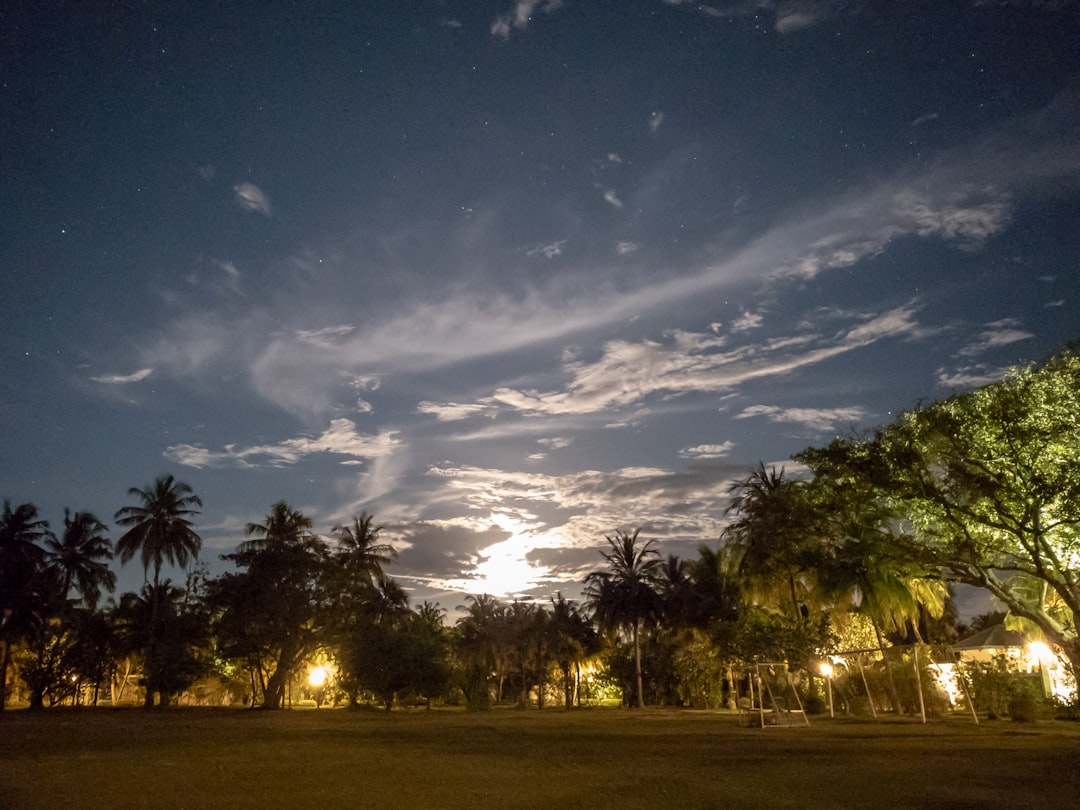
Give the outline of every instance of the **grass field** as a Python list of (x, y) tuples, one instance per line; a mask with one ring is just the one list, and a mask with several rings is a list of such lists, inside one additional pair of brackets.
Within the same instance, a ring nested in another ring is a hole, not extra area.
[(942, 721), (925, 726), (905, 719), (879, 723), (822, 719), (809, 728), (741, 728), (733, 715), (702, 712), (604, 710), (527, 712), (506, 710), (475, 714), (447, 710), (383, 713), (336, 710), (267, 712), (185, 709), (157, 712), (82, 709), (43, 712), (9, 711), (0, 715), (0, 808), (15, 810), (101, 808), (458, 808), (680, 808), (958, 808), (1075, 807), (1080, 801), (1080, 728), (1076, 724)]

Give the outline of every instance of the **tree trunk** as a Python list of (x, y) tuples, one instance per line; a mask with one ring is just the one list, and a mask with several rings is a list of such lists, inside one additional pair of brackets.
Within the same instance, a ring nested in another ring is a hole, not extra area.
[(881, 631), (876, 620), (871, 616), (872, 625), (874, 629), (879, 648), (882, 652), (882, 660), (885, 667), (889, 692), (889, 696), (896, 714), (903, 714), (902, 709), (897, 688), (890, 664), (886, 655)]
[(10, 641), (5, 639), (3, 643), (3, 647), (2, 666), (0, 666), (0, 711), (3, 711), (6, 705), (7, 693), (7, 677), (10, 664)]
[(262, 708), (271, 709), (281, 709), (284, 707), (285, 687), (288, 672), (278, 667), (267, 681), (265, 686), (264, 697)]
[(1067, 642), (1063, 641), (1059, 645), (1067, 659), (1075, 684), (1080, 684), (1080, 637)]
[(545, 680), (546, 668), (544, 664), (544, 657), (542, 652), (539, 648), (537, 651), (538, 680), (537, 687), (537, 696), (538, 710), (543, 710), (545, 703)]
[(638, 708), (644, 708), (642, 671), (641, 664), (640, 633), (641, 621), (637, 620), (633, 627), (633, 642), (635, 654), (635, 669), (637, 696), (637, 704)]

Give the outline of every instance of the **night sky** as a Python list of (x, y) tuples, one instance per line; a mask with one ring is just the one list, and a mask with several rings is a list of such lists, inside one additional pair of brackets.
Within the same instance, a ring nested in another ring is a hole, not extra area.
[[(310, 515), (321, 533), (367, 509), (401, 554), (389, 571), (412, 595), (454, 609), (469, 592), (535, 598), (578, 594), (585, 573), (600, 566), (605, 533), (638, 528), (664, 552), (688, 556), (720, 535), (730, 482), (807, 446), (892, 420), (901, 410), (1000, 378), (1007, 366), (1043, 359), (1080, 335), (1080, 3), (1045, 0), (918, 2), (730, 0), (701, 4), (676, 0), (403, 0), (363, 2), (10, 2), (0, 8), (0, 426), (0, 498), (34, 502), (56, 528), (66, 506), (110, 520), (132, 486), (145, 487), (165, 471), (191, 484), (206, 506), (198, 524), (211, 572), (278, 499)], [(144, 575), (136, 560), (123, 569), (122, 588), (138, 589)]]

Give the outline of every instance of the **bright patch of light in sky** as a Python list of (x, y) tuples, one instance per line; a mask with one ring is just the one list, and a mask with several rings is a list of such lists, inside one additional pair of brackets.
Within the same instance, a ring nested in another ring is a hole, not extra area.
[[(416, 3), (264, 4), (258, 11), (198, 0), (100, 11), (99, 4), (16, 4), (5, 19), (2, 79), (0, 294), (6, 317), (0, 364), (0, 413), (5, 425), (0, 497), (34, 502), (55, 526), (67, 506), (110, 519), (128, 492), (166, 471), (191, 484), (206, 506), (199, 523), (211, 572), (278, 499), (308, 514), (323, 535), (362, 510), (373, 513), (402, 552), (390, 571), (414, 597), (456, 606), (467, 592), (543, 600), (558, 590), (574, 598), (611, 532), (638, 528), (664, 552), (688, 556), (718, 541), (731, 480), (837, 435), (882, 423), (914, 404), (998, 379), (1010, 365), (1040, 360), (1080, 335), (1080, 113), (1077, 2), (870, 3), (646, 0), (622, 6), (552, 0)], [(121, 587), (138, 588), (142, 573), (128, 566)]]

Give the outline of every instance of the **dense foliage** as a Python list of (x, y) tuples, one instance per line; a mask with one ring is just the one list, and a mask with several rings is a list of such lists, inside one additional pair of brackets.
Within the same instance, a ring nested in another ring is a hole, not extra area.
[[(355, 705), (367, 700), (388, 708), (400, 702), (456, 701), (478, 710), (499, 703), (575, 706), (615, 698), (628, 705), (732, 706), (750, 665), (801, 671), (802, 697), (815, 702), (814, 663), (838, 649), (919, 662), (916, 645), (956, 640), (950, 589), (955, 582), (986, 589), (1008, 611), (1007, 620), (1050, 644), (1080, 671), (1080, 425), (1080, 359), (1066, 352), (1039, 366), (1016, 370), (1001, 382), (912, 410), (873, 432), (806, 449), (795, 457), (812, 475), (802, 478), (763, 465), (732, 485), (727, 527), (716, 546), (702, 545), (695, 560), (661, 556), (654, 540), (642, 540), (638, 531), (615, 531), (585, 583), (584, 605), (557, 595), (548, 602), (499, 600), (489, 595), (469, 596), (452, 626), (438, 604), (410, 607), (406, 592), (386, 571), (397, 555), (373, 517), (363, 512), (325, 537), (314, 532), (314, 521), (284, 502), (275, 503), (263, 522), (249, 524), (235, 552), (222, 556), (235, 569), (212, 579), (196, 563), (202, 543), (194, 523), (201, 502), (188, 485), (166, 474), (145, 489), (128, 490), (135, 503), (115, 513), (125, 532), (115, 545), (122, 564), (139, 555), (147, 579), (141, 591), (114, 596), (113, 549), (106, 526), (91, 513), (65, 511), (61, 533), (55, 535), (32, 504), (4, 505), (0, 528), (0, 590), (2, 665), (0, 708), (12, 695), (36, 708), (68, 701), (131, 701), (138, 687), (145, 705), (166, 705), (181, 694), (203, 702), (239, 702), (274, 710), (305, 694)], [(867, 697), (876, 679), (898, 712), (911, 706), (914, 686), (859, 657), (858, 669)], [(1000, 673), (988, 670), (969, 676), (986, 711), (999, 711), (1000, 699), (984, 697)], [(183, 588), (160, 576), (165, 565), (190, 569)], [(308, 670), (318, 661), (334, 676), (307, 684)]]

